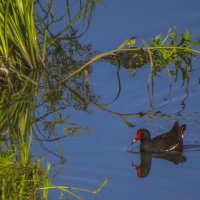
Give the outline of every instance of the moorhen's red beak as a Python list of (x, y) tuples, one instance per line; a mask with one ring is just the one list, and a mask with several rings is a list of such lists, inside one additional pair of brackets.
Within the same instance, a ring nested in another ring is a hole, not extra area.
[(136, 137), (132, 140), (132, 144), (136, 142), (140, 139), (140, 133), (141, 135), (140, 131), (137, 131), (137, 133)]

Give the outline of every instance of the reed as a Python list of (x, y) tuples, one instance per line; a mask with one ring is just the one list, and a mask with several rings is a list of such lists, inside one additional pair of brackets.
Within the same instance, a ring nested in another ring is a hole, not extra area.
[(1, 28), (0, 37), (0, 56), (13, 61), (15, 63), (15, 67), (23, 66), (30, 69), (36, 69), (40, 67), (42, 62), (42, 59), (40, 55), (40, 51), (39, 47), (37, 34), (35, 26), (34, 15), (34, 0), (25, 1), (23, 0), (13, 0), (15, 1), (7, 0), (2, 0), (0, 3), (0, 30)]

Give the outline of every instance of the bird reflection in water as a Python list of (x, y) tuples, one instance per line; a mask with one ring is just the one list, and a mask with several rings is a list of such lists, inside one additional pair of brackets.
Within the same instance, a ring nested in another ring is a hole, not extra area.
[(153, 154), (150, 152), (146, 153), (142, 152), (140, 154), (140, 158), (141, 162), (140, 165), (137, 165), (132, 162), (132, 166), (136, 171), (137, 175), (139, 178), (143, 178), (147, 176), (148, 176), (149, 173), (151, 169), (151, 165), (152, 159), (153, 158), (161, 159), (170, 161), (171, 162), (176, 165), (180, 163), (186, 162), (186, 158), (183, 154), (182, 152), (175, 152), (167, 153), (157, 154)]

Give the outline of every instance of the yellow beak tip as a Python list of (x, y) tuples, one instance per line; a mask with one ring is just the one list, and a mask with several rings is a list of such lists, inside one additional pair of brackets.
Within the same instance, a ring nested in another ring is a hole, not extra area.
[(132, 144), (136, 142), (135, 138), (133, 141), (132, 139)]

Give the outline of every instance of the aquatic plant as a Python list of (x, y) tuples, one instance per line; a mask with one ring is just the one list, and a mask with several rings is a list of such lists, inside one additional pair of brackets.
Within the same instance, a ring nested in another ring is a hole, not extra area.
[(178, 34), (176, 29), (170, 29), (163, 40), (160, 33), (148, 43), (141, 39), (143, 46), (141, 47), (136, 46), (136, 38), (130, 38), (126, 40), (117, 48), (108, 52), (100, 54), (96, 56), (64, 78), (61, 82), (62, 83), (79, 74), (84, 70), (88, 68), (93, 63), (99, 60), (113, 60), (113, 57), (117, 62), (121, 57), (126, 56), (126, 59), (128, 59), (131, 61), (128, 65), (130, 69), (131, 63), (133, 67), (137, 69), (137, 62), (139, 58), (141, 64), (138, 65), (140, 67), (147, 64), (147, 60), (150, 64), (149, 82), (154, 75), (158, 75), (158, 72), (165, 68), (170, 64), (173, 64), (175, 68), (182, 68), (184, 63), (186, 69), (186, 73), (188, 76), (188, 66), (190, 65), (192, 57), (196, 55), (200, 54), (200, 51), (196, 49), (200, 44), (200, 40), (192, 41), (192, 35), (187, 28), (184, 34)]

